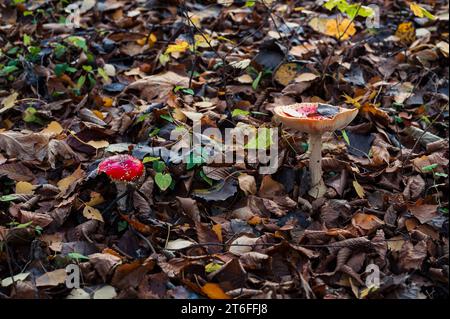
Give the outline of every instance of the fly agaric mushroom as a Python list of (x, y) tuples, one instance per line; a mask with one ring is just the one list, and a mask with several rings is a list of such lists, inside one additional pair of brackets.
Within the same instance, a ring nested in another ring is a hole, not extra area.
[(321, 103), (297, 103), (292, 105), (275, 107), (274, 112), (283, 124), (298, 131), (302, 132), (309, 133), (309, 151), (310, 155), (309, 164), (309, 168), (311, 176), (312, 186), (308, 193), (315, 198), (321, 197), (326, 193), (326, 188), (322, 176), (321, 155), (322, 144), (321, 137), (326, 132), (331, 132), (346, 127), (357, 115), (359, 109), (348, 109)]
[[(98, 167), (98, 173), (105, 173), (115, 184), (118, 192), (124, 192), (114, 200), (106, 209), (107, 211), (117, 202), (126, 196), (134, 189), (134, 183), (142, 178), (144, 174), (144, 165), (140, 160), (130, 155), (114, 155), (103, 160)], [(119, 203), (120, 205), (125, 203)]]

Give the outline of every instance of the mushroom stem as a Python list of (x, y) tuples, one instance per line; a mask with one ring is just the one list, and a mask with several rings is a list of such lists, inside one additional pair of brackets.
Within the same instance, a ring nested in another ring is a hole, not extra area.
[(311, 197), (317, 198), (322, 197), (326, 192), (326, 188), (322, 176), (322, 156), (321, 152), (322, 150), (322, 146), (321, 133), (311, 133), (309, 139), (310, 157), (309, 164), (309, 168), (311, 176), (311, 188), (308, 193)]

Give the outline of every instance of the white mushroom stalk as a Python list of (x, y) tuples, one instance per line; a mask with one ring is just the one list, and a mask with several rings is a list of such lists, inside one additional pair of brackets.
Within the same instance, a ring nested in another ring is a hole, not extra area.
[(322, 163), (322, 135), (326, 132), (332, 132), (336, 130), (345, 128), (356, 116), (359, 110), (355, 109), (348, 109), (321, 103), (298, 103), (292, 105), (275, 107), (274, 112), (284, 125), (301, 132), (309, 133), (309, 169), (311, 176), (311, 187), (308, 193), (311, 197), (316, 198), (322, 197), (326, 192), (326, 187), (323, 180)]

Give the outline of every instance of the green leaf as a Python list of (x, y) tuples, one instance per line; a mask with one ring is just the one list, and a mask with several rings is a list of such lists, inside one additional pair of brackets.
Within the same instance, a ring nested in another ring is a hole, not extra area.
[(160, 190), (164, 191), (170, 186), (172, 182), (172, 178), (170, 174), (158, 173), (155, 176), (155, 181)]
[(169, 122), (173, 123), (174, 121), (174, 120), (171, 115), (167, 114), (163, 114), (159, 116)]
[(0, 201), (5, 202), (11, 201), (15, 200), (19, 198), (17, 195), (11, 194), (10, 195), (6, 195), (0, 196)]
[(29, 35), (25, 34), (24, 33), (23, 39), (23, 43), (25, 46), (29, 46), (31, 43), (31, 37)]
[(78, 36), (71, 36), (67, 38), (67, 41), (76, 47), (81, 49), (85, 52), (87, 52), (88, 48), (86, 42), (87, 41), (83, 38)]
[(170, 56), (167, 54), (161, 54), (159, 57), (159, 61), (162, 66), (165, 66), (170, 60)]
[(261, 81), (262, 73), (263, 72), (259, 72), (258, 75), (254, 81), (253, 80), (252, 86), (253, 90), (255, 90), (256, 91), (259, 85), (260, 79)]
[(64, 64), (56, 64), (54, 70), (56, 76), (59, 77), (65, 73), (68, 67), (68, 64), (66, 63), (62, 63)]
[(109, 81), (110, 79), (110, 78), (107, 74), (105, 70), (102, 68), (98, 68), (97, 73), (98, 71), (98, 73), (104, 80), (105, 81)]
[(345, 141), (348, 145), (350, 145), (350, 141), (348, 136), (345, 130), (341, 130), (342, 135)]
[(437, 176), (447, 178), (448, 176), (449, 175), (445, 173), (435, 172), (434, 175)]
[(128, 226), (128, 225), (127, 221), (121, 220), (123, 221), (119, 221), (117, 227), (118, 225), (118, 232), (121, 232), (125, 230)]
[(15, 228), (20, 229), (29, 227), (33, 222), (34, 221), (31, 221), (29, 222), (17, 225)]
[(76, 87), (78, 90), (82, 90), (81, 89), (83, 86), (86, 80), (86, 77), (84, 76), (80, 76), (77, 81)]
[(155, 162), (153, 161), (159, 160), (159, 157), (155, 157), (147, 156), (148, 157), (144, 157), (142, 161), (143, 164), (150, 162)]
[(181, 90), (183, 91), (182, 92), (186, 93), (184, 94), (195, 95), (195, 91), (194, 93), (193, 89), (185, 88)]
[(89, 260), (89, 257), (88, 257), (76, 252), (70, 252), (72, 253), (68, 253), (67, 256), (68, 258), (73, 259), (78, 261), (79, 260), (87, 260), (85, 261)]
[(222, 265), (214, 262), (210, 263), (206, 265), (205, 266), (205, 272), (207, 273), (211, 273), (218, 270), (222, 268)]
[(273, 142), (271, 134), (271, 130), (268, 128), (262, 128), (258, 130), (257, 136), (252, 138), (244, 147), (246, 149), (268, 149)]
[(8, 75), (17, 70), (19, 70), (19, 68), (17, 66), (13, 65), (9, 66), (7, 66), (3, 67), (0, 71), (0, 76), (3, 76)]
[(202, 170), (200, 170), (199, 174), (201, 178), (211, 186), (213, 186), (213, 180), (207, 176), (206, 175), (204, 171)]
[(84, 65), (82, 66), (83, 70), (85, 70), (87, 72), (91, 72), (93, 68), (91, 67), (93, 66), (88, 65)]
[(44, 123), (42, 119), (37, 115), (36, 116), (37, 110), (33, 107), (29, 107), (24, 111), (23, 116), (23, 120), (28, 123), (35, 123), (41, 125), (45, 124)]
[(165, 170), (166, 166), (166, 164), (162, 161), (157, 160), (159, 161), (154, 161), (153, 164), (153, 169), (157, 172), (163, 172)]
[(250, 114), (250, 112), (245, 110), (239, 109), (234, 109), (232, 112), (232, 117), (241, 116), (246, 116)]
[(422, 171), (425, 172), (429, 172), (436, 168), (437, 166), (438, 168), (438, 164), (435, 163), (435, 164), (428, 165), (421, 168)]
[(256, 1), (257, 0), (248, 0), (250, 1), (246, 1), (245, 6), (246, 7), (253, 7), (255, 5)]

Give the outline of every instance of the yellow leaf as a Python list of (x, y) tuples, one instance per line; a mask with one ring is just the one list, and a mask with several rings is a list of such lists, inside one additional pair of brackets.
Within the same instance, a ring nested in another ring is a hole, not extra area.
[(102, 112), (101, 112), (97, 110), (94, 110), (92, 111), (99, 119), (104, 120), (105, 117)]
[(22, 181), (16, 183), (16, 193), (19, 194), (33, 194), (34, 186), (30, 183)]
[(62, 179), (57, 183), (58, 188), (64, 193), (69, 187), (71, 185), (77, 181), (84, 177), (85, 173), (80, 167), (78, 167), (73, 174)]
[(201, 289), (203, 293), (209, 297), (211, 299), (232, 299), (227, 295), (225, 293), (219, 285), (214, 283), (206, 283)]
[(49, 123), (47, 127), (40, 132), (49, 135), (54, 135), (52, 134), (58, 135), (63, 132), (64, 129), (63, 128), (57, 121), (51, 121), (53, 122)]
[(347, 39), (356, 33), (356, 29), (354, 23), (348, 19), (338, 20), (334, 18), (320, 18), (316, 17), (310, 20), (309, 25), (312, 28), (316, 31), (326, 35), (332, 36), (338, 39), (343, 40)]
[(365, 192), (362, 186), (355, 180), (353, 182), (353, 186), (356, 192), (360, 198), (364, 198), (365, 196)]
[(13, 93), (4, 99), (2, 100), (1, 105), (4, 107), (0, 109), (0, 113), (1, 113), (13, 107), (14, 106), (16, 101), (19, 94), (16, 92)]
[(187, 41), (181, 40), (182, 41), (178, 40), (174, 43), (176, 44), (170, 44), (167, 48), (165, 52), (165, 54), (174, 53), (183, 53), (189, 48), (189, 44)]
[(83, 216), (88, 219), (92, 219), (104, 222), (101, 212), (97, 209), (86, 204), (83, 210)]
[(354, 23), (348, 19), (343, 19), (342, 21), (338, 21), (335, 19), (329, 19), (326, 24), (326, 30), (325, 34), (329, 35), (341, 40), (345, 40), (349, 38), (356, 33), (356, 29)]
[(425, 17), (429, 19), (434, 20), (437, 18), (428, 11), (415, 2), (411, 2), (413, 3), (410, 3), (410, 8), (416, 17), (422, 18)]
[(96, 141), (92, 140), (86, 143), (87, 144), (97, 149), (105, 148), (109, 146), (109, 142), (108, 142), (104, 140)]
[(112, 107), (113, 103), (113, 99), (109, 97), (102, 97), (103, 106), (106, 107)]
[(217, 236), (217, 237), (221, 243), (223, 241), (222, 232), (222, 228), (221, 224), (216, 224), (212, 226), (212, 230), (214, 231)]
[(411, 3), (410, 4), (410, 8), (417, 17), (422, 17), (424, 16), (422, 10), (422, 9), (417, 3), (413, 2)]
[(85, 205), (94, 206), (98, 205), (104, 202), (104, 200), (103, 196), (99, 193), (93, 191), (92, 190), (90, 194), (90, 198), (89, 202), (85, 203), (87, 204)]
[(408, 44), (413, 42), (414, 41), (416, 37), (415, 33), (415, 29), (412, 22), (402, 22), (398, 27), (396, 31), (395, 36), (399, 38), (401, 42)]

